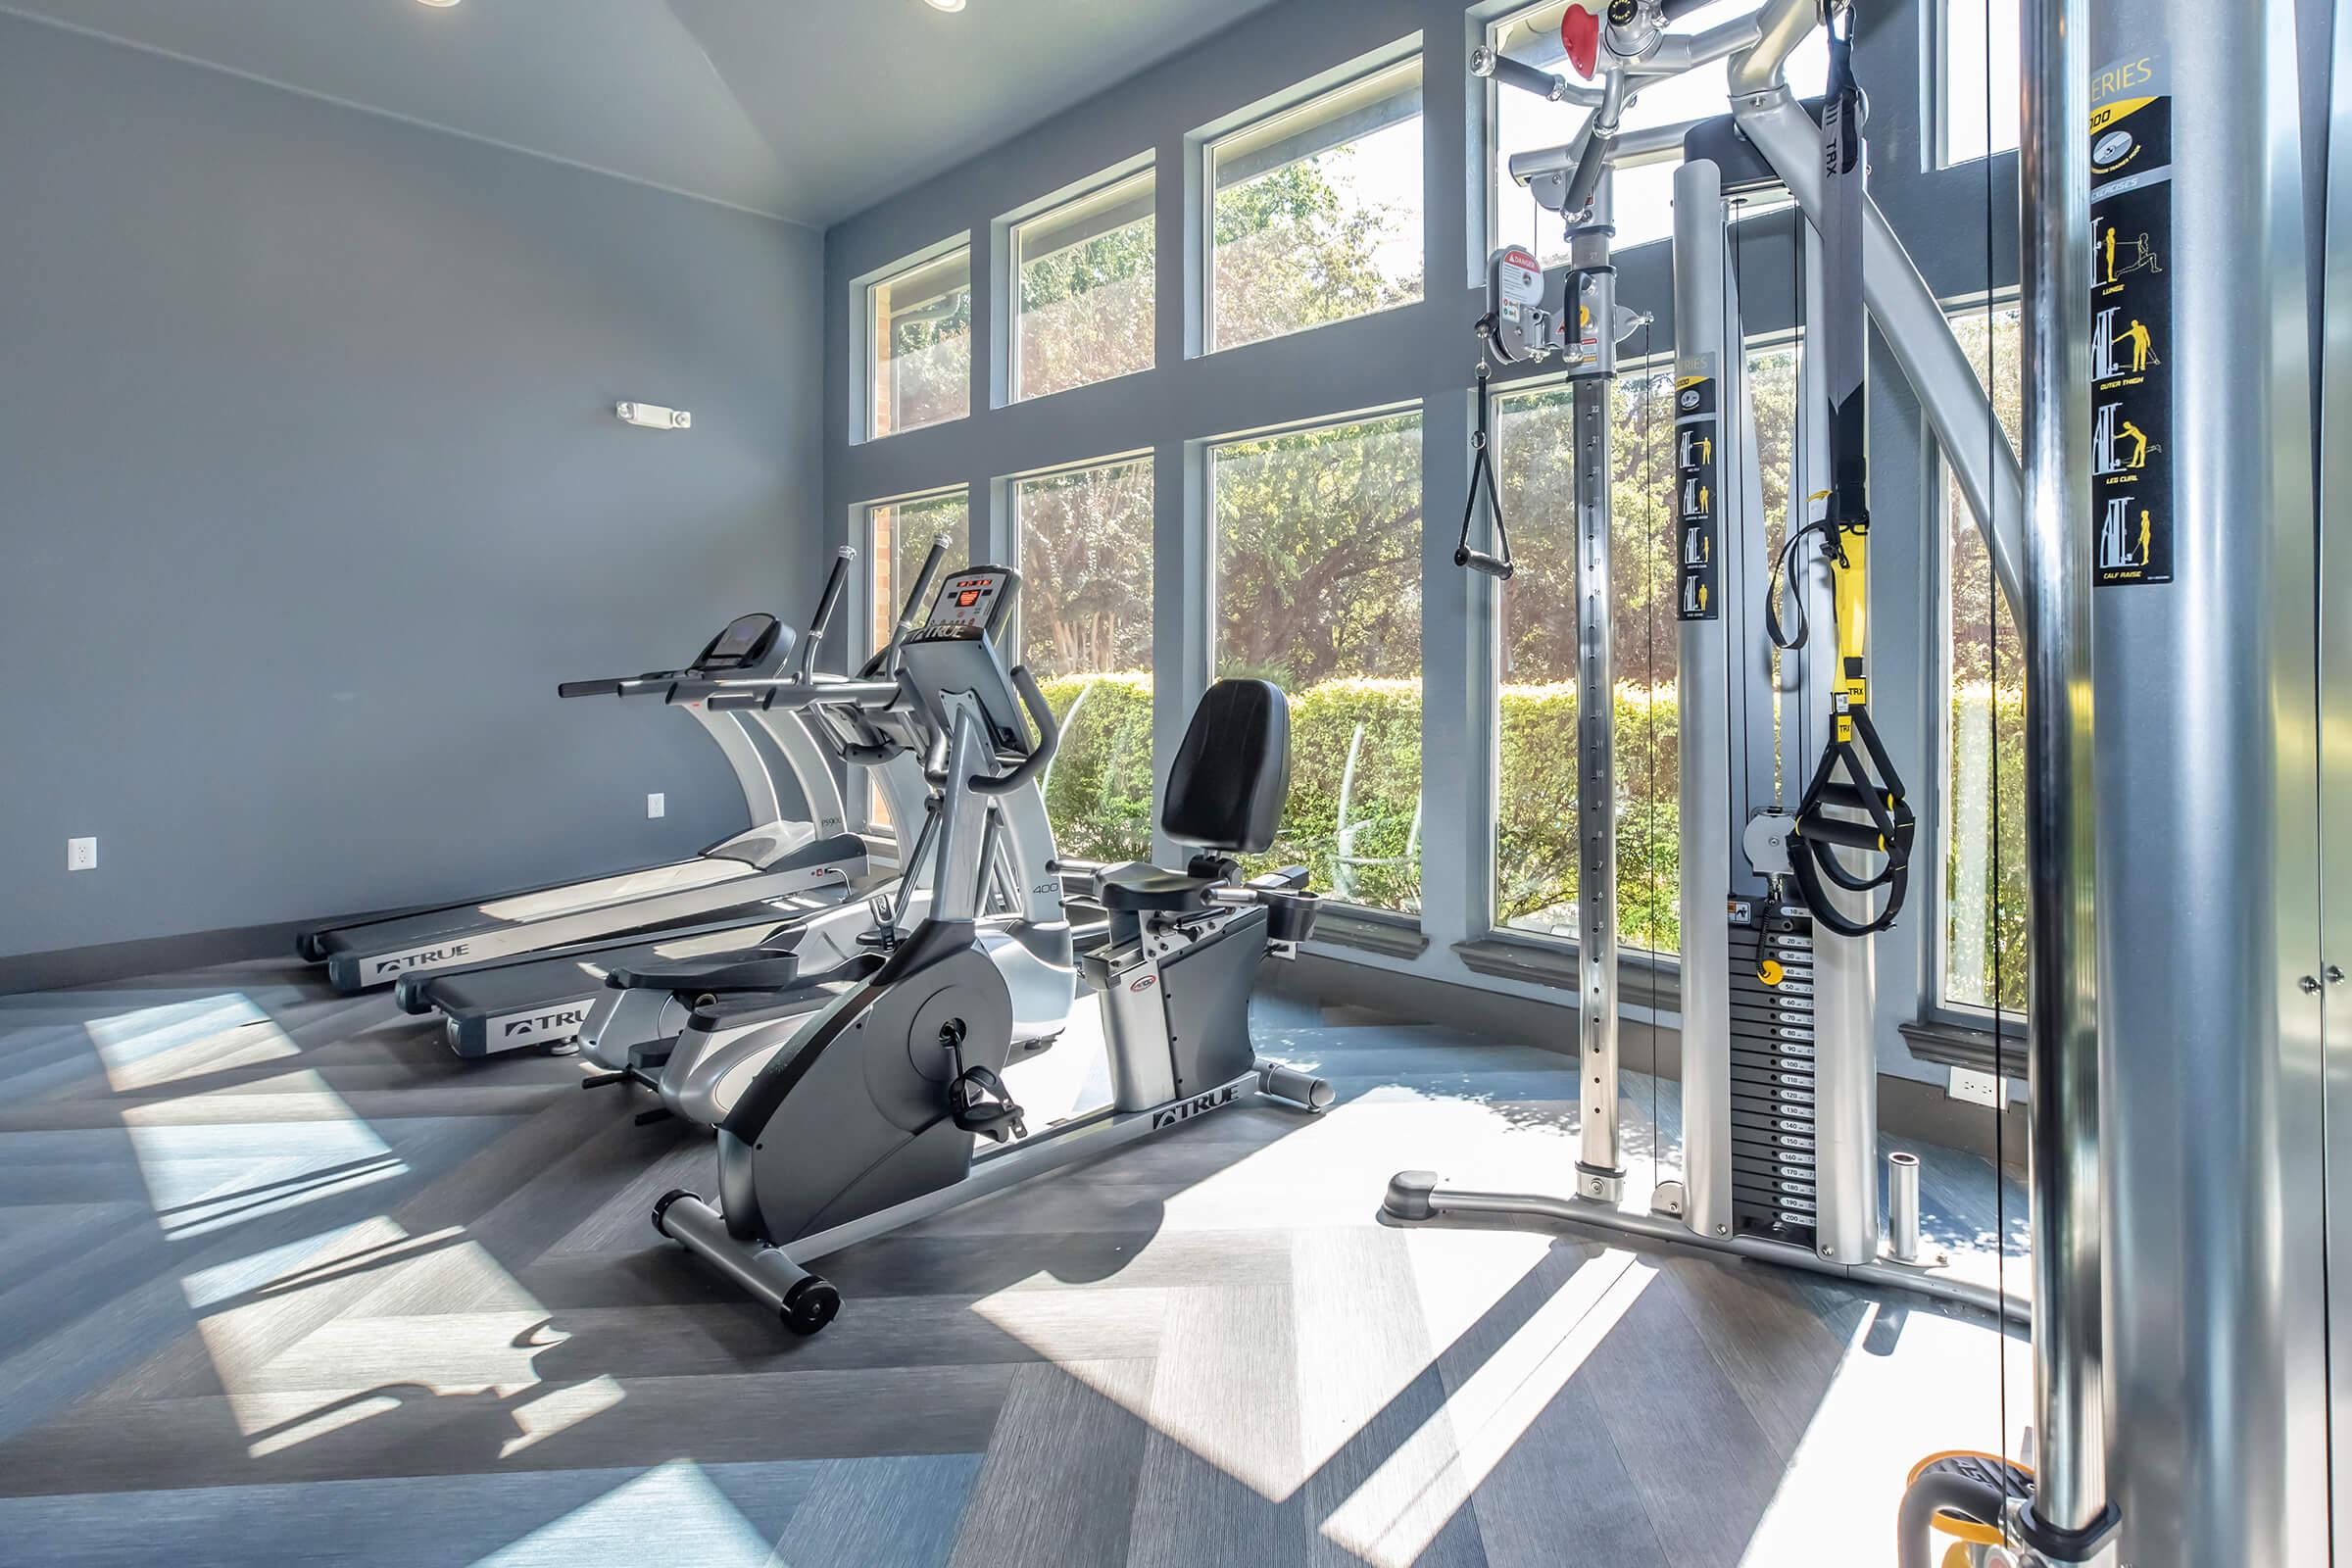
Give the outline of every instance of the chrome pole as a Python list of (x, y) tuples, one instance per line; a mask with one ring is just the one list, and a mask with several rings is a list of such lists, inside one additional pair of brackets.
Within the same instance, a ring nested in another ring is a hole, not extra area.
[[(1582, 1106), (1577, 1189), (1586, 1198), (1611, 1202), (1621, 1194), (1624, 1175), (1619, 1119), (1618, 933), (1616, 923), (1615, 782), (1610, 534), (1610, 411), (1616, 363), (1614, 276), (1609, 270), (1612, 223), (1612, 179), (1603, 167), (1586, 212), (1571, 235), (1571, 264), (1590, 292), (1566, 304), (1570, 332), (1590, 331), (1591, 360), (1575, 373), (1573, 403), (1577, 503), (1576, 585), (1578, 612), (1578, 795), (1581, 1020), (1578, 1057)], [(1580, 307), (1590, 307), (1591, 327), (1580, 327)]]
[(2025, 1532), (2031, 1544), (2093, 1542), (2110, 1527), (2105, 1459), (2099, 1152), (2099, 1032), (2095, 890), (2089, 424), (2089, 139), (2087, 0), (2023, 0), (2020, 164), (2026, 446), (2022, 632), (2026, 666), (2027, 841), (2030, 904), (2029, 1076), (2032, 1116), (2033, 1351), (2040, 1463)]

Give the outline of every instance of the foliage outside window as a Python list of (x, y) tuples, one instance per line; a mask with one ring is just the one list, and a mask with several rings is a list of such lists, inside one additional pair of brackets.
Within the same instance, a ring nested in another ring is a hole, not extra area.
[[(1512, 154), (1561, 146), (1570, 140), (1589, 113), (1488, 83), (1494, 151), (1490, 168), (1490, 245), (1542, 245), (1538, 253), (1547, 265), (1566, 260), (1567, 248), (1561, 217), (1538, 210), (1530, 192), (1510, 179), (1507, 165)], [(1644, 86), (1621, 117), (1621, 128), (1631, 131), (1729, 114), (1728, 64), (1720, 63)], [(1674, 161), (1618, 171), (1613, 174), (1615, 244), (1621, 248), (1671, 236)], [(1568, 0), (1550, 0), (1493, 23), (1487, 42), (1508, 57), (1574, 79), (1561, 42), (1559, 25)], [(1818, 27), (1787, 64), (1788, 78), (1800, 98), (1820, 95), (1827, 81), (1827, 42)], [(1675, 21), (1670, 32), (1697, 32), (1754, 9), (1753, 0), (1718, 0)]]
[(1224, 136), (1208, 148), (1211, 247), (1207, 346), (1211, 350), (1235, 347), (1417, 301), (1423, 292), (1422, 64), (1418, 56)]
[[(1571, 389), (1557, 384), (1495, 398), (1496, 465), (1520, 572), (1503, 590), (1498, 696), (1494, 918), (1504, 928), (1570, 939), (1577, 930), (1576, 621), (1573, 567), (1575, 453)], [(1614, 389), (1610, 450), (1612, 617), (1616, 655), (1615, 724), (1617, 784), (1618, 928), (1622, 945), (1668, 954), (1679, 952), (1679, 735), (1673, 508), (1673, 392), (1670, 368), (1654, 365), (1621, 375)], [(1780, 348), (1751, 351), (1749, 362), (1768, 528), (1765, 550), (1776, 549), (1787, 505), (1796, 399), (1796, 352)]]
[(869, 342), (867, 436), (878, 438), (964, 416), (969, 413), (972, 340), (971, 264), (968, 245), (868, 286), (866, 319)]
[(1011, 236), (1011, 267), (1018, 288), (1010, 396), (1018, 401), (1153, 368), (1155, 305), (1154, 174), (1149, 170), (1015, 224)]
[(1217, 673), (1269, 679), (1289, 693), (1293, 717), (1292, 781), (1279, 842), (1253, 868), (1304, 862), (1325, 895), (1393, 911), (1417, 911), (1420, 906), (1421, 774), (1421, 416), (1416, 411), (1236, 441), (1212, 449), (1210, 470), (1216, 557), (1215, 616)]
[(2019, 147), (2020, 15), (2017, 0), (1949, 0), (1928, 8), (1930, 26), (1937, 30), (1930, 42), (1936, 71), (1939, 163), (1950, 167)]
[(1010, 490), (1023, 585), (1020, 606), (1022, 658), (1037, 676), (1062, 730), (1061, 743), (1045, 780), (1046, 804), (1062, 859), (1108, 863), (1151, 858), (1153, 798), (1152, 682), (1153, 465), (1144, 458), (1019, 479)]
[[(1948, 774), (1944, 812), (1945, 875), (1942, 998), (1953, 1006), (2021, 1009), (2026, 1004), (2028, 906), (2025, 843), (2025, 717), (2022, 648), (2017, 625), (1993, 578), (1982, 532), (1954, 478), (1947, 474), (1943, 507), (1947, 554)], [(1963, 311), (1951, 317), (1953, 329), (1993, 398), (1996, 414), (2013, 446), (2023, 440), (2019, 311), (2011, 306)]]

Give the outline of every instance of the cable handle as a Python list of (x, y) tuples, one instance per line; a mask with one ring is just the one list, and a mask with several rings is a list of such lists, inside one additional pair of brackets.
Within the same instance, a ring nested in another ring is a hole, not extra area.
[[(1505, 582), (1516, 574), (1492, 453), (1490, 366), (1483, 350), (1476, 370), (1476, 425), (1472, 440), (1472, 471), (1459, 539), (1452, 558), (1454, 565)], [(1497, 552), (1491, 554), (1472, 547), (1471, 532), (1482, 484), (1486, 490), (1493, 516)], [(1483, 344), (1492, 332), (1492, 317), (1482, 318), (1477, 328)]]

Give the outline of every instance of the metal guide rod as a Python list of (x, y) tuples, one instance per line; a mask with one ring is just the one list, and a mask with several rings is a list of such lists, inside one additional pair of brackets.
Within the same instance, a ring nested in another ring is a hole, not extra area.
[(2105, 1459), (2098, 1116), (2099, 1029), (2095, 910), (2095, 782), (2092, 728), (2090, 468), (2088, 83), (2087, 0), (2023, 0), (2020, 86), (2026, 465), (2022, 634), (2026, 668), (2027, 855), (2030, 894), (2029, 1084), (2032, 1120), (2033, 1348), (2039, 1461), (2033, 1515), (2066, 1536), (2092, 1532), (2108, 1515)]
[[(1578, 638), (1578, 766), (1580, 1044), (1581, 1100), (1579, 1188), (1587, 1197), (1614, 1200), (1624, 1177), (1618, 1111), (1619, 1047), (1616, 890), (1613, 664), (1610, 534), (1610, 411), (1615, 364), (1615, 291), (1610, 263), (1612, 179), (1603, 171), (1571, 239), (1571, 279), (1582, 279), (1582, 298), (1574, 283), (1565, 305), (1571, 336), (1588, 332), (1592, 357), (1576, 374), (1572, 407), (1577, 493), (1576, 592)], [(1578, 325), (1586, 309), (1591, 326)]]

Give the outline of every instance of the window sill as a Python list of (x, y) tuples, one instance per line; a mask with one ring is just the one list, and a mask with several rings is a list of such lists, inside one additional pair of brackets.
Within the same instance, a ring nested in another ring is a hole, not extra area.
[(1997, 1072), (2000, 1076), (2022, 1080), (2027, 1076), (2026, 1042), (2022, 1028), (2003, 1027), (1997, 1038), (1991, 1029), (1931, 1017), (1901, 1023), (1898, 1027), (1913, 1056), (1928, 1063), (1979, 1072)]
[[(1562, 990), (1575, 990), (1580, 982), (1580, 958), (1575, 943), (1539, 938), (1506, 931), (1491, 931), (1487, 936), (1455, 944), (1452, 950), (1466, 967), (1480, 974)], [(1680, 960), (1642, 953), (1621, 953), (1618, 963), (1620, 1005), (1642, 1007), (1658, 1013), (1680, 1012)]]
[(1320, 909), (1308, 947), (1338, 947), (1402, 958), (1419, 957), (1431, 945), (1416, 917), (1359, 906), (1327, 905)]

